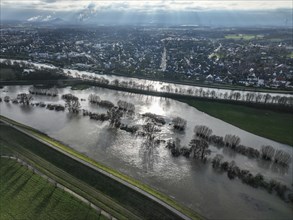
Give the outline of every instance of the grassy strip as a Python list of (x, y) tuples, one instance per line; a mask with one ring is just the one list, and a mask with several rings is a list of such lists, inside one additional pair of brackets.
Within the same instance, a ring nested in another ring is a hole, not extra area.
[(94, 210), (84, 203), (73, 197), (60, 189), (55, 187), (33, 172), (22, 166), (14, 160), (4, 158), (0, 158), (0, 189), (1, 194), (0, 199), (0, 219), (80, 219), (95, 219), (104, 220), (105, 218), (101, 216)]
[[(131, 213), (127, 210), (122, 207), (111, 199), (95, 189), (86, 184), (67, 173), (45, 160), (39, 157), (35, 154), (19, 145), (17, 142), (7, 141), (2, 138), (0, 141), (0, 150), (10, 149), (10, 154), (15, 155), (19, 158), (24, 160), (39, 170), (47, 176), (61, 184), (66, 187), (72, 190), (79, 195), (85, 198), (92, 203), (114, 216), (118, 219), (140, 219)], [(8, 130), (8, 136), (10, 136), (10, 132)]]
[(87, 84), (74, 84), (76, 85), (72, 85), (71, 88), (73, 90), (84, 90), (90, 88), (91, 86)]
[(43, 134), (39, 133), (35, 130), (28, 127), (29, 126), (24, 126), (7, 118), (1, 117), (1, 118), (17, 125), (25, 129), (37, 137), (38, 137), (46, 142), (51, 144), (66, 152), (67, 152), (93, 165), (119, 178), (124, 180), (141, 189), (153, 195), (172, 206), (183, 213), (184, 213), (194, 219), (197, 219), (202, 218), (201, 217), (188, 208), (182, 206), (167, 196), (136, 180), (123, 174), (112, 169), (97, 162), (82, 154), (77, 152), (72, 149), (49, 137)]
[(286, 144), (293, 146), (293, 115), (289, 113), (281, 113), (273, 111), (237, 105), (223, 103), (213, 102), (198, 100), (192, 100), (180, 99), (180, 101), (184, 102), (196, 108), (201, 111), (205, 112), (210, 115), (225, 121), (242, 129), (263, 137), (264, 137)]

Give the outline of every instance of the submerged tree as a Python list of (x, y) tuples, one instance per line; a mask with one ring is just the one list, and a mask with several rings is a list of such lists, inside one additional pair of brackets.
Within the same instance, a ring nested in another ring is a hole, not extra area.
[(212, 133), (212, 129), (211, 129), (204, 125), (197, 125), (199, 126), (195, 126), (194, 131), (195, 135), (202, 138), (206, 139), (210, 138), (209, 137)]
[(78, 97), (75, 96), (71, 94), (65, 94), (67, 95), (63, 95), (62, 98), (65, 99), (65, 106), (68, 110), (70, 112), (75, 113), (79, 113), (81, 106), (79, 102)]
[(219, 168), (221, 164), (223, 157), (223, 155), (218, 154), (213, 158), (212, 163), (213, 168)]
[(172, 120), (174, 129), (180, 130), (181, 131), (185, 130), (186, 125), (187, 123), (185, 119), (178, 117), (177, 117)]
[(90, 94), (88, 98), (88, 99), (90, 103), (99, 103), (101, 100), (99, 96), (94, 94)]
[(143, 129), (147, 138), (147, 139), (152, 140), (154, 140), (155, 136), (155, 131), (156, 133), (157, 129), (154, 123), (148, 122), (147, 124), (143, 125)]
[(135, 107), (133, 103), (130, 103), (125, 101), (119, 100), (117, 103), (118, 107), (122, 110), (124, 111), (133, 112), (135, 111)]
[(9, 96), (5, 96), (4, 98), (4, 102), (10, 102), (10, 97)]
[(172, 155), (176, 157), (180, 155), (181, 153), (180, 149), (181, 149), (180, 139), (178, 138), (176, 138), (174, 142), (174, 140), (169, 140), (166, 146), (166, 148), (170, 149), (172, 154)]
[(274, 159), (275, 163), (276, 163), (287, 166), (291, 161), (291, 155), (289, 153), (285, 152), (282, 150), (277, 150), (275, 154), (275, 158)]
[(112, 107), (111, 109), (107, 111), (107, 115), (109, 118), (110, 122), (110, 126), (117, 128), (119, 128), (121, 124), (121, 119), (123, 115), (123, 114), (119, 109), (118, 107)]
[(239, 137), (235, 135), (227, 134), (226, 136), (225, 134), (224, 142), (227, 147), (231, 147), (233, 149), (239, 145), (240, 143), (240, 139)]
[(22, 94), (18, 94), (17, 97), (18, 100), (20, 101), (18, 102), (24, 105), (29, 105), (31, 100), (33, 99), (32, 95), (24, 93), (20, 93)]
[(191, 149), (191, 153), (193, 153), (193, 157), (196, 158), (203, 160), (205, 160), (208, 155), (210, 155), (211, 151), (207, 148), (209, 147), (208, 143), (205, 140), (201, 139), (192, 139), (190, 142)]
[(262, 146), (261, 149), (262, 158), (266, 160), (272, 160), (275, 154), (275, 150), (272, 146), (268, 145), (266, 146)]

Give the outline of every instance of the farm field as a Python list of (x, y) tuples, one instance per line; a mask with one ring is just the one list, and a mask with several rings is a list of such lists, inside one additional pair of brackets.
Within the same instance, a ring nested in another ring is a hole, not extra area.
[(30, 170), (20, 164), (15, 160), (4, 158), (0, 158), (0, 190), (1, 194), (0, 201), (0, 219), (10, 220), (11, 219), (89, 219), (97, 219), (101, 220), (106, 219), (104, 216), (100, 216), (96, 211), (81, 201), (73, 197), (69, 194), (58, 188), (56, 188), (50, 183)]
[(259, 36), (247, 34), (229, 34), (231, 35), (226, 35), (225, 38), (227, 39), (242, 40), (240, 39), (247, 40), (251, 40), (256, 38), (260, 38)]

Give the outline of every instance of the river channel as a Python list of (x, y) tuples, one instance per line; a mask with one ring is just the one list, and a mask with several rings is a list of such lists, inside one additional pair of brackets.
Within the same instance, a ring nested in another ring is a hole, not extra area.
[[(280, 198), (261, 189), (256, 189), (242, 183), (239, 179), (230, 180), (225, 173), (214, 171), (210, 163), (203, 163), (195, 159), (182, 157), (174, 158), (163, 143), (154, 148), (146, 148), (143, 144), (145, 138), (131, 134), (119, 129), (110, 128), (108, 122), (95, 121), (81, 115), (73, 115), (68, 112), (57, 112), (34, 106), (23, 106), (16, 104), (0, 102), (0, 114), (37, 129), (102, 163), (141, 181), (166, 194), (209, 219), (241, 219), (245, 218), (264, 219), (290, 219), (293, 214), (292, 204), (284, 202)], [(288, 152), (292, 155), (292, 147), (252, 134), (206, 114), (184, 103), (170, 99), (130, 93), (95, 87), (83, 90), (73, 90), (69, 87), (58, 89), (59, 95), (54, 97), (34, 95), (33, 102), (57, 103), (64, 104), (64, 100), (60, 99), (62, 94), (71, 93), (84, 101), (80, 101), (82, 108), (95, 112), (104, 112), (108, 110), (89, 103), (87, 99), (90, 94), (94, 93), (104, 100), (108, 100), (116, 104), (118, 100), (132, 102), (135, 106), (135, 115), (131, 117), (125, 117), (122, 122), (133, 124), (142, 125), (146, 123), (146, 119), (140, 116), (144, 113), (149, 112), (163, 116), (168, 122), (178, 115), (188, 121), (185, 132), (176, 132), (169, 123), (161, 127), (161, 131), (156, 134), (160, 139), (167, 140), (178, 137), (183, 145), (187, 145), (193, 137), (193, 129), (195, 125), (205, 125), (212, 129), (214, 134), (222, 136), (229, 134), (238, 135), (241, 139), (241, 144), (259, 149), (263, 145), (271, 145), (277, 149), (281, 149)], [(249, 158), (226, 149), (219, 149), (211, 144), (211, 158), (218, 154), (222, 154), (225, 160), (230, 161), (234, 160), (239, 167), (250, 170), (253, 174), (260, 173), (264, 175), (265, 179), (275, 179), (292, 188), (292, 163), (286, 168), (279, 167), (263, 161)], [(2, 98), (7, 95), (14, 99), (18, 93), (24, 92), (28, 93), (29, 86), (5, 86), (0, 90)]]

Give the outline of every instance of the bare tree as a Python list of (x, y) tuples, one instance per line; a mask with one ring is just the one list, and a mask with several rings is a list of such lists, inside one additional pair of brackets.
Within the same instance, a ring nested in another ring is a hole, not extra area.
[(246, 93), (246, 101), (248, 102), (252, 102), (253, 101), (255, 97), (255, 93)]
[(267, 93), (268, 94), (264, 95), (264, 102), (265, 104), (269, 102), (268, 101), (271, 99), (271, 95)]
[(266, 146), (262, 146), (261, 149), (262, 158), (266, 160), (272, 160), (275, 154), (275, 150), (272, 146), (268, 145)]
[(155, 124), (153, 123), (148, 122), (146, 125), (143, 125), (143, 129), (146, 135), (147, 139), (152, 140), (154, 140), (155, 136), (155, 132), (157, 131)]
[(211, 152), (208, 148), (209, 146), (207, 142), (205, 140), (201, 139), (192, 139), (189, 144), (191, 147), (191, 152), (193, 153), (193, 157), (196, 158), (203, 160), (207, 159), (206, 158)]
[(197, 125), (199, 126), (195, 126), (194, 131), (195, 135), (199, 137), (207, 139), (212, 133), (212, 129), (211, 129), (206, 126), (202, 125)]
[(76, 113), (76, 114), (79, 113), (81, 106), (79, 102), (78, 97), (75, 96), (71, 94), (66, 94), (61, 96), (63, 97), (61, 98), (65, 99), (65, 106), (68, 110), (69, 112)]
[(173, 124), (174, 129), (181, 130), (181, 131), (185, 130), (186, 125), (187, 123), (185, 119), (178, 117), (177, 117), (172, 120), (172, 121), (174, 125)]
[(278, 100), (278, 104), (285, 105), (287, 104), (288, 98), (289, 97), (284, 96), (280, 97), (280, 99)]
[(22, 93), (17, 95), (17, 99), (20, 101), (18, 102), (24, 105), (29, 105), (31, 100), (33, 99), (31, 94)]
[(172, 155), (177, 157), (178, 156), (181, 154), (180, 148), (181, 149), (180, 139), (178, 138), (176, 138), (175, 141), (173, 140), (168, 141), (167, 145), (166, 147), (171, 150)]
[(101, 100), (99, 96), (94, 94), (90, 94), (88, 98), (88, 99), (90, 103), (99, 103)]
[(240, 92), (235, 92), (233, 95), (233, 96), (236, 101), (240, 99), (241, 97), (241, 96)]
[(213, 168), (219, 168), (221, 164), (223, 157), (223, 155), (219, 154), (218, 154), (213, 158), (212, 163)]
[(123, 115), (123, 114), (119, 109), (118, 107), (112, 107), (111, 109), (107, 111), (107, 114), (109, 118), (110, 122), (110, 126), (114, 127), (119, 128), (121, 124), (121, 119)]
[(263, 97), (263, 95), (259, 93), (258, 93), (255, 98), (256, 103), (257, 102), (260, 102)]
[(234, 148), (238, 146), (240, 142), (240, 138), (239, 137), (235, 135), (227, 134), (226, 136), (225, 134), (224, 142), (227, 147), (230, 147), (234, 149)]
[(65, 107), (68, 108), (68, 111), (73, 113), (77, 113), (75, 114), (79, 113), (81, 106), (78, 100), (74, 99), (66, 99)]
[(279, 164), (287, 166), (291, 161), (291, 155), (289, 153), (285, 152), (282, 150), (277, 150), (275, 154), (275, 158), (274, 159), (275, 163), (279, 163)]
[(130, 103), (125, 101), (119, 100), (117, 103), (118, 106), (121, 110), (131, 112), (133, 113), (135, 111), (135, 107), (133, 103)]

